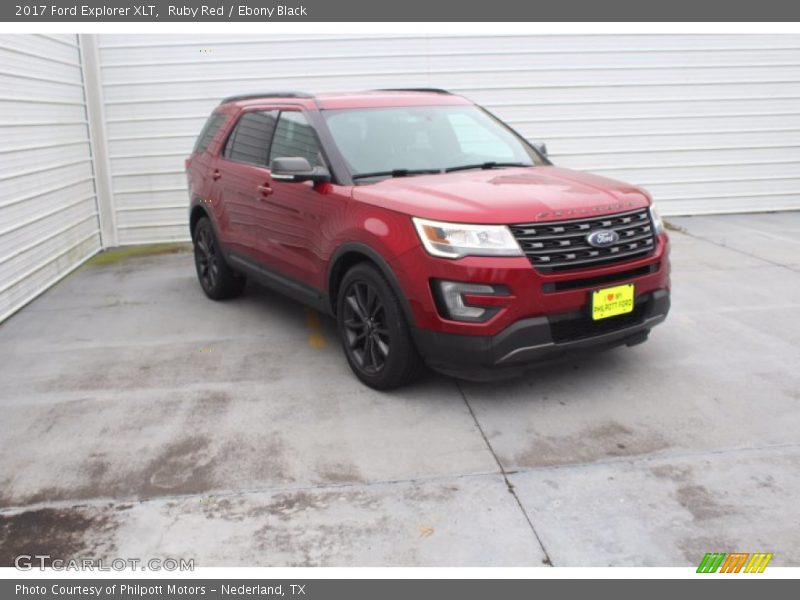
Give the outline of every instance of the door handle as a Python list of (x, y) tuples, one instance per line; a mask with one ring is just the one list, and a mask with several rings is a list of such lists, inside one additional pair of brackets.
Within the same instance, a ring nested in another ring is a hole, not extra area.
[(258, 185), (257, 189), (263, 197), (264, 196), (268, 196), (272, 194), (274, 190), (268, 184)]
[(219, 169), (214, 169), (214, 170), (212, 173), (212, 179), (215, 181), (219, 180), (221, 177), (221, 171), (220, 173)]

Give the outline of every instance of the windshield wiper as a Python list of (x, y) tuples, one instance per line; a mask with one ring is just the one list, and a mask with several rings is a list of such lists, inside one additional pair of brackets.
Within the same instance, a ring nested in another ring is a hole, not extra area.
[(352, 180), (376, 177), (403, 177), (422, 174), (438, 174), (442, 172), (440, 169), (395, 169), (393, 170), (365, 173), (359, 173), (352, 176)]
[(487, 162), (467, 165), (462, 165), (445, 169), (445, 172), (450, 172), (473, 169), (483, 169), (485, 170), (503, 167), (529, 167), (534, 165), (520, 162), (504, 162), (491, 161)]

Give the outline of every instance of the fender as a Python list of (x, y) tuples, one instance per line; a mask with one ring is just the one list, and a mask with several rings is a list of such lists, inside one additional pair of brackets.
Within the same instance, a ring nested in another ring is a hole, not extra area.
[(189, 210), (189, 219), (190, 235), (193, 241), (193, 231), (192, 214), (194, 213), (195, 209), (199, 207), (210, 221), (218, 242), (220, 242), (220, 237), (218, 228), (215, 217), (212, 210), (207, 205), (208, 202), (198, 197), (193, 197), (190, 203)]
[(394, 272), (388, 263), (379, 252), (363, 242), (346, 242), (336, 248), (329, 262), (326, 276), (328, 301), (331, 313), (335, 315), (334, 304), (336, 300), (332, 291), (332, 284), (335, 268), (340, 258), (349, 252), (358, 253), (370, 259), (378, 268), (386, 279), (399, 300), (409, 326), (415, 327), (415, 319), (407, 298)]

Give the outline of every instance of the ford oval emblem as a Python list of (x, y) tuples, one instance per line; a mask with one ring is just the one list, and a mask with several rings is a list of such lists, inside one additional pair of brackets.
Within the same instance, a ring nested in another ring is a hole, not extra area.
[(617, 232), (612, 230), (598, 230), (587, 235), (586, 240), (591, 246), (599, 248), (605, 248), (611, 246), (619, 241), (619, 236)]

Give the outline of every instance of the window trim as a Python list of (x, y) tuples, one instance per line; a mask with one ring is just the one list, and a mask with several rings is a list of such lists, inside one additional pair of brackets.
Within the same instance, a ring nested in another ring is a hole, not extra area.
[(269, 165), (262, 165), (247, 161), (233, 159), (225, 155), (228, 143), (232, 141), (237, 130), (239, 124), (245, 115), (254, 112), (271, 113), (273, 112), (277, 114), (276, 119), (276, 124), (268, 141), (267, 150), (267, 159), (269, 159), (270, 150), (275, 131), (277, 128), (277, 122), (281, 112), (279, 108), (265, 107), (249, 107), (239, 112), (234, 121), (232, 126), (226, 135), (218, 150), (217, 157), (221, 160), (243, 165), (269, 170)]
[(218, 159), (236, 164), (245, 165), (271, 171), (269, 164), (265, 166), (250, 162), (233, 159), (225, 155), (225, 151), (235, 132), (239, 123), (245, 114), (253, 112), (277, 112), (276, 125), (272, 132), (267, 148), (267, 155), (268, 161), (271, 154), (273, 141), (278, 127), (278, 123), (283, 112), (298, 112), (304, 116), (314, 135), (323, 158), (324, 165), (331, 173), (333, 182), (337, 181), (328, 149), (324, 143), (319, 131), (320, 124), (325, 125), (324, 119), (314, 119), (315, 113), (299, 105), (285, 105), (262, 105), (244, 108), (236, 114), (229, 129), (221, 141), (216, 153)]
[(328, 157), (328, 155), (313, 120), (309, 118), (310, 114), (302, 109), (287, 109), (289, 110), (280, 109), (276, 123), (268, 148), (267, 158), (269, 162), (272, 152), (272, 148), (273, 144), (280, 120), (284, 112), (300, 113), (305, 119), (313, 134), (317, 144), (319, 151), (322, 155), (323, 161), (323, 167), (331, 171), (331, 163)]
[[(207, 153), (211, 153), (211, 148), (228, 121), (229, 114), (221, 111), (215, 111), (210, 114), (203, 126), (195, 141), (192, 151), (192, 155)], [(199, 148), (200, 143), (206, 136), (212, 124), (215, 120), (219, 120), (220, 122), (216, 130), (203, 149)]]
[[(217, 159), (237, 164), (252, 166), (252, 164), (232, 160), (226, 157), (222, 153), (229, 137), (231, 136), (240, 118), (245, 112), (256, 111), (298, 111), (304, 114), (315, 133), (327, 167), (331, 174), (331, 184), (352, 186), (353, 182), (349, 173), (328, 129), (327, 124), (322, 114), (323, 109), (313, 110), (298, 102), (281, 102), (277, 103), (263, 103), (224, 113), (229, 117), (222, 129), (222, 137), (211, 155)], [(271, 152), (271, 141), (269, 150)]]

